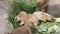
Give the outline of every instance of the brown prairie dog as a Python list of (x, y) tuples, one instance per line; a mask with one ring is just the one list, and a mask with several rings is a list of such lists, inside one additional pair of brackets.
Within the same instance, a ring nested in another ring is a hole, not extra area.
[(36, 0), (37, 4), (36, 12), (37, 11), (39, 11), (46, 12), (47, 8), (47, 0)]
[(30, 25), (27, 21), (24, 26), (23, 24), (23, 26), (16, 29), (11, 32), (11, 34), (32, 34), (30, 29)]
[(18, 20), (16, 21), (21, 21), (21, 24), (24, 24), (24, 18), (26, 17), (27, 13), (23, 11), (20, 11), (22, 12), (18, 12), (20, 13), (14, 18)]
[(18, 22), (20, 19), (21, 23), (23, 20), (24, 25), (20, 28), (18, 28), (11, 32), (13, 33), (10, 34), (32, 34), (30, 30), (30, 24), (28, 20), (29, 20), (28, 17), (30, 18), (30, 16), (27, 16), (27, 13), (23, 11), (22, 11), (14, 18), (17, 18)]
[(23, 11), (19, 12), (19, 14), (15, 17), (19, 22), (21, 20), (22, 22), (25, 16), (26, 18), (27, 13)]
[(38, 11), (34, 12), (33, 15), (35, 15), (38, 19), (43, 21), (46, 22), (47, 20), (50, 21), (54, 18), (49, 14), (44, 12)]
[(22, 11), (15, 17), (19, 22), (20, 20), (22, 24), (25, 24), (25, 22), (29, 22), (31, 25), (31, 23), (36, 26), (37, 26), (39, 21), (38, 18), (31, 14), (26, 14), (28, 13)]

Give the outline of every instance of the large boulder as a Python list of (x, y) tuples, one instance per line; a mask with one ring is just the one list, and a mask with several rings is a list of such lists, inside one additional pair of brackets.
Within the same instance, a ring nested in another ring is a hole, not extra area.
[(49, 3), (47, 4), (49, 4), (47, 12), (53, 16), (58, 17), (60, 17), (60, 0), (49, 0)]

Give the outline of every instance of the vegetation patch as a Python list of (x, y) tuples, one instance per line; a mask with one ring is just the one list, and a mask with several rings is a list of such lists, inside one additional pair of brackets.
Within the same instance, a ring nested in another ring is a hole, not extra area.
[[(28, 13), (33, 13), (36, 9), (37, 5), (35, 0), (30, 1), (32, 2), (27, 2), (26, 0), (22, 0), (18, 1), (14, 0), (11, 4), (11, 7), (8, 12), (8, 22), (12, 24), (15, 29), (21, 26), (18, 24), (21, 22), (17, 21), (14, 19), (17, 14), (21, 11), (24, 11)], [(32, 33), (35, 34), (51, 34), (51, 33), (55, 34), (59, 34), (60, 30), (59, 32), (60, 28), (60, 18), (54, 18), (54, 20), (50, 22), (40, 22), (40, 26), (39, 24), (38, 28), (35, 28), (33, 25), (31, 28)]]

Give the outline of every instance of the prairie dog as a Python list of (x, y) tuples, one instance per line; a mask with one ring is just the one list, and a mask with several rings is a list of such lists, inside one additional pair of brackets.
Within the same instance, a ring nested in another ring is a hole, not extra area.
[(38, 19), (43, 21), (46, 22), (47, 20), (50, 21), (54, 18), (49, 14), (44, 12), (38, 11), (34, 12), (33, 15), (35, 15)]
[(39, 22), (38, 18), (35, 16), (31, 14), (27, 14), (26, 12), (21, 12), (15, 17), (19, 22), (20, 20), (22, 24), (25, 24), (25, 22), (29, 22), (31, 24), (35, 25), (37, 28), (37, 26)]
[(27, 18), (31, 16), (27, 16), (27, 13), (23, 11), (22, 11), (14, 18), (17, 18), (17, 20), (22, 22), (24, 25), (21, 27), (14, 30), (13, 30), (11, 34), (32, 34), (30, 30), (30, 24), (28, 20), (30, 20)]
[(27, 13), (23, 11), (20, 11), (22, 12), (18, 12), (20, 13), (14, 18), (18, 20), (16, 21), (21, 21), (21, 25), (24, 24), (24, 18), (26, 17)]
[(30, 25), (27, 21), (24, 26), (23, 24), (23, 26), (16, 29), (11, 32), (11, 34), (32, 34), (30, 29)]
[(21, 20), (22, 22), (25, 16), (26, 18), (27, 13), (23, 11), (19, 12), (19, 14), (15, 17), (19, 22)]
[(39, 11), (46, 12), (47, 8), (47, 0), (36, 0), (37, 4), (36, 12), (37, 11)]

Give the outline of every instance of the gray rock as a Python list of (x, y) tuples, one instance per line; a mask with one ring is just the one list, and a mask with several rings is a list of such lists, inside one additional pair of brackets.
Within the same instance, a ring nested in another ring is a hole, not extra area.
[(50, 0), (48, 4), (49, 4), (47, 12), (53, 16), (58, 17), (60, 17), (60, 0)]
[(3, 3), (5, 2), (0, 1), (0, 34), (7, 34), (11, 32), (12, 31), (10, 27), (12, 26), (11, 23), (9, 27), (8, 23), (7, 19), (6, 19), (8, 15), (7, 16), (7, 12), (8, 6), (7, 8), (6, 4)]

